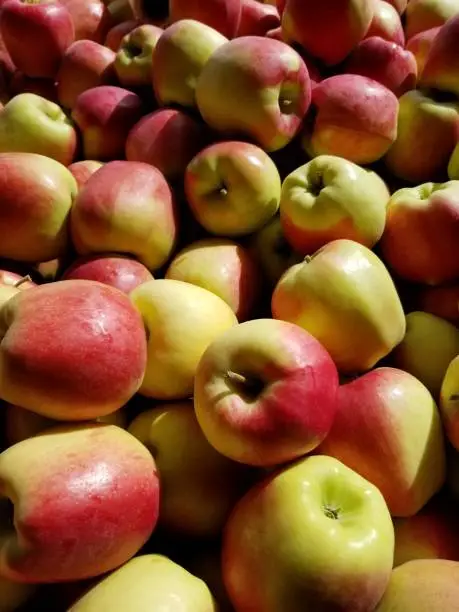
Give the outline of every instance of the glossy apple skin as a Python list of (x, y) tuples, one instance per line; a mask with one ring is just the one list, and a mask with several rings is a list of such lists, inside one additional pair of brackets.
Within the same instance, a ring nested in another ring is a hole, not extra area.
[[(417, 513), (444, 484), (446, 476), (446, 462), (443, 432), (439, 413), (435, 401), (425, 386), (412, 375), (396, 368), (380, 367), (369, 372), (357, 379), (341, 386), (338, 396), (338, 410), (330, 433), (317, 451), (323, 454), (333, 456), (374, 484), (383, 494), (392, 516), (411, 516)], [(415, 438), (413, 434), (414, 421), (416, 425)]]
[[(383, 594), (389, 580), (392, 567), (394, 539), (392, 522), (382, 495), (375, 487), (335, 459), (321, 456), (305, 457), (273, 473), (256, 485), (238, 502), (224, 530), (222, 560), (224, 582), (235, 609), (262, 612), (321, 610), (337, 610), (349, 612), (367, 612), (373, 609)], [(339, 517), (331, 522), (328, 513), (338, 508)], [(339, 545), (340, 555), (335, 553)]]
[(419, 79), (420, 87), (433, 88), (458, 95), (459, 91), (459, 78), (458, 76), (459, 64), (457, 57), (459, 50), (458, 38), (459, 34), (459, 11), (458, 14), (450, 19), (440, 29), (437, 34), (433, 39), (426, 57), (425, 64)]
[(440, 27), (436, 27), (421, 32), (411, 37), (406, 43), (405, 49), (412, 52), (416, 60), (418, 69), (418, 76), (422, 73), (429, 51), (434, 40), (440, 29)]
[(138, 286), (144, 282), (153, 280), (153, 276), (149, 270), (140, 262), (128, 256), (104, 254), (99, 255), (90, 255), (78, 258), (72, 264), (64, 273), (61, 277), (61, 280), (73, 280), (77, 279), (98, 281), (116, 288), (124, 293), (128, 294)]
[(236, 35), (241, 16), (241, 0), (169, 0), (169, 22), (174, 23), (180, 20), (191, 19), (201, 22), (215, 29), (228, 38), (232, 38)]
[(4, 497), (14, 490), (15, 526), (2, 540), (0, 547), (0, 572), (5, 577), (31, 583), (79, 580), (99, 575), (116, 568), (136, 554), (149, 538), (157, 522), (159, 506), (159, 479), (154, 461), (148, 450), (126, 431), (113, 425), (95, 424), (57, 426), (13, 446), (0, 455), (0, 489)]
[(57, 72), (62, 56), (66, 49), (74, 40), (75, 33), (71, 14), (64, 5), (59, 2), (40, 1), (31, 3), (20, 0), (5, 0), (2, 5), (0, 20), (0, 31), (6, 47), (16, 67), (26, 75), (30, 77), (53, 78)]
[(173, 193), (161, 172), (152, 166), (141, 162), (123, 161), (113, 161), (107, 163), (90, 177), (78, 194), (71, 212), (70, 225), (72, 239), (77, 252), (81, 255), (109, 252), (127, 253), (134, 256), (149, 269), (154, 270), (162, 266), (167, 261), (175, 247), (178, 236), (178, 222), (177, 209)]
[(418, 309), (435, 315), (458, 326), (459, 326), (459, 284), (454, 283), (433, 287), (422, 286), (419, 291), (416, 297), (416, 305)]
[(72, 173), (77, 183), (79, 191), (89, 178), (93, 174), (99, 169), (103, 166), (103, 163), (96, 160), (82, 160), (69, 165), (68, 170)]
[[(86, 280), (69, 280), (46, 284), (16, 294), (1, 311), (0, 365), (2, 372), (0, 396), (6, 401), (58, 420), (86, 420), (109, 414), (121, 408), (139, 389), (145, 371), (147, 351), (145, 332), (140, 314), (132, 305), (128, 297), (118, 290), (98, 282)], [(107, 376), (106, 371), (118, 371), (116, 379)]]
[(407, 40), (419, 33), (435, 27), (439, 27), (445, 24), (451, 18), (459, 13), (457, 3), (446, 0), (409, 0), (405, 14), (405, 32)]
[(113, 21), (106, 3), (101, 0), (59, 0), (65, 6), (71, 15), (74, 26), (75, 34), (75, 40), (91, 40), (103, 44), (105, 37), (113, 23)]
[(312, 104), (316, 114), (312, 128), (305, 130), (303, 141), (303, 146), (312, 157), (323, 154), (338, 155), (363, 166), (378, 160), (386, 153), (396, 138), (397, 133), (398, 101), (394, 93), (373, 79), (355, 74), (339, 74), (323, 80), (314, 87), (312, 94)]
[[(287, 145), (298, 133), (311, 101), (311, 85), (307, 68), (300, 55), (293, 49), (281, 41), (259, 36), (248, 36), (232, 40), (218, 48), (213, 54), (202, 70), (196, 89), (196, 98), (199, 111), (210, 127), (225, 134), (242, 134), (254, 141), (267, 151), (275, 151)], [(272, 104), (273, 96), (277, 102)]]
[(374, 15), (370, 26), (364, 38), (378, 36), (388, 41), (393, 42), (403, 47), (405, 46), (405, 37), (402, 23), (399, 14), (394, 6), (388, 2), (381, 0), (375, 0), (374, 7)]

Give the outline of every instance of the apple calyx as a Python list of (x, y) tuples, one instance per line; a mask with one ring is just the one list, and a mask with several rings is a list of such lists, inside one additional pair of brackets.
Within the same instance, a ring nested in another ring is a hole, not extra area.
[(325, 186), (324, 183), (322, 174), (316, 172), (309, 177), (309, 181), (308, 190), (313, 196), (317, 197)]
[(327, 517), (332, 520), (338, 520), (340, 517), (341, 512), (341, 508), (338, 507), (324, 506), (323, 510), (326, 517)]
[(27, 282), (32, 282), (32, 279), (30, 275), (26, 275), (21, 278), (13, 284), (13, 287), (18, 288), (23, 284)]
[(258, 397), (263, 390), (265, 386), (264, 382), (259, 378), (252, 376), (248, 376), (236, 372), (230, 371), (225, 374), (235, 392), (239, 393), (254, 400)]
[(143, 52), (143, 48), (141, 46), (134, 44), (136, 43), (128, 42), (123, 48), (124, 51), (129, 58), (135, 58), (141, 56)]
[(453, 401), (451, 402), (459, 401), (459, 394), (452, 394), (449, 398), (448, 402), (449, 401)]

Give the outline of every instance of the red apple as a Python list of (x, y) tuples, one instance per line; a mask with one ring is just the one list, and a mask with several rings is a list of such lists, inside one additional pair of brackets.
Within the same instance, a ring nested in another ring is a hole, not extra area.
[(107, 34), (105, 38), (104, 45), (116, 53), (118, 50), (122, 40), (124, 36), (143, 23), (143, 21), (139, 19), (133, 19), (131, 20), (123, 21), (117, 24), (110, 29)]
[(228, 38), (233, 38), (236, 34), (239, 26), (241, 15), (241, 0), (169, 0), (169, 22), (172, 23), (185, 19), (192, 19), (203, 23), (215, 29)]
[(431, 43), (419, 81), (421, 87), (431, 88), (455, 94), (457, 96), (459, 92), (459, 79), (458, 75), (459, 65), (458, 55), (459, 55), (459, 14), (449, 19), (439, 30), (433, 39)]
[(237, 37), (253, 35), (263, 36), (270, 31), (280, 27), (280, 19), (279, 12), (276, 7), (270, 4), (265, 4), (257, 0), (241, 0), (242, 7), (240, 23), (236, 35)]
[(59, 0), (69, 11), (74, 25), (75, 35), (75, 40), (91, 40), (103, 44), (106, 35), (113, 24), (111, 16), (106, 3), (101, 0)]
[(5, 0), (2, 5), (0, 15), (0, 31), (7, 49), (16, 67), (28, 77), (44, 77), (53, 78), (57, 71), (63, 54), (67, 48), (74, 40), (74, 27), (72, 18), (70, 13), (62, 3), (52, 0)]
[(374, 15), (370, 27), (365, 36), (365, 38), (374, 36), (378, 36), (384, 39), (397, 44), (403, 47), (405, 46), (405, 36), (400, 16), (395, 7), (383, 0), (374, 0)]
[(419, 291), (416, 298), (419, 310), (425, 311), (438, 316), (458, 326), (459, 326), (459, 282), (454, 284), (432, 287), (428, 287), (422, 286)]
[(418, 74), (420, 75), (423, 70), (427, 56), (434, 40), (440, 29), (440, 27), (436, 27), (421, 32), (411, 37), (407, 42), (405, 46), (407, 50), (412, 52), (416, 60), (418, 68)]
[(22, 93), (33, 93), (52, 102), (58, 103), (57, 89), (55, 80), (51, 78), (41, 78), (29, 77), (18, 70), (15, 70), (11, 77), (9, 85), (9, 90), (11, 98)]
[(95, 160), (81, 160), (72, 164), (68, 166), (68, 170), (72, 173), (77, 183), (79, 190), (85, 184), (91, 175), (104, 165), (103, 163)]
[(56, 76), (58, 100), (61, 105), (69, 109), (73, 108), (79, 95), (83, 92), (96, 86), (114, 83), (116, 77), (114, 69), (115, 53), (106, 47), (96, 42), (89, 40), (78, 40), (68, 47), (64, 55)]

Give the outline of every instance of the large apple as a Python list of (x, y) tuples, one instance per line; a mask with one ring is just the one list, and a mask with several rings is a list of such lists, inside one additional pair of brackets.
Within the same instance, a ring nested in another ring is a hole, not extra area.
[(430, 48), (427, 54), (425, 64), (419, 79), (419, 86), (426, 88), (433, 88), (455, 94), (459, 94), (459, 75), (458, 77), (459, 63), (457, 58), (459, 51), (459, 46), (458, 42), (459, 32), (459, 10), (457, 14), (446, 22), (439, 30), (437, 34), (432, 41)]
[(363, 39), (370, 26), (374, 12), (374, 3), (366, 0), (323, 0), (319, 3), (314, 0), (287, 0), (282, 16), (282, 34), (287, 41), (299, 44), (307, 53), (328, 65), (333, 65), (341, 63), (359, 41)]
[(55, 103), (33, 93), (23, 93), (15, 96), (5, 105), (0, 115), (0, 152), (22, 152), (39, 154), (53, 159), (67, 166), (74, 160), (77, 148), (77, 134), (71, 121), (60, 107)]
[(393, 281), (387, 269), (379, 257), (368, 248), (354, 241), (340, 238), (327, 244), (303, 262), (292, 266), (286, 271), (277, 284), (272, 297), (272, 313), (274, 318), (298, 324), (318, 339), (329, 352), (342, 374), (368, 371), (389, 353), (404, 338), (406, 323), (402, 305)]
[(426, 387), (412, 375), (396, 368), (379, 367), (340, 387), (337, 403), (338, 409), (331, 431), (317, 452), (335, 457), (373, 483), (382, 493), (393, 516), (411, 516), (417, 513), (444, 484), (446, 476), (446, 463), (443, 433), (440, 417), (435, 401)]
[(151, 79), (154, 52), (157, 42), (163, 33), (163, 29), (151, 24), (142, 24), (135, 28), (124, 36), (117, 51), (114, 66), (119, 82), (123, 87), (138, 87), (150, 85)]
[[(141, 317), (126, 295), (119, 290), (95, 281), (83, 280), (67, 280), (41, 285), (26, 291), (20, 291), (4, 305), (0, 312), (0, 397), (4, 400), (48, 417), (60, 420), (82, 420), (96, 418), (118, 410), (136, 393), (142, 382), (146, 367), (147, 349), (145, 331)], [(117, 373), (110, 377), (109, 372)]]
[(389, 191), (384, 181), (374, 172), (361, 167), (343, 158), (329, 155), (320, 155), (287, 176), (283, 182), (280, 203), (280, 216), (285, 237), (295, 250), (303, 255), (310, 255), (330, 241), (341, 238), (354, 240), (371, 248), (378, 242), (383, 232), (386, 218), (386, 207), (390, 197)]
[(82, 255), (105, 252), (127, 253), (134, 256), (149, 269), (154, 270), (162, 266), (169, 258), (175, 246), (178, 234), (177, 213), (174, 197), (170, 187), (161, 172), (147, 163), (120, 160), (108, 162), (89, 178), (79, 193), (72, 208), (70, 219), (71, 234), (77, 252)]
[(241, 134), (256, 142), (268, 151), (274, 151), (282, 148), (290, 142), (300, 130), (302, 122), (310, 105), (311, 95), (311, 85), (306, 65), (299, 54), (286, 43), (265, 37), (247, 36), (232, 40), (218, 48), (204, 66), (196, 86), (196, 97), (198, 108), (205, 121), (214, 129), (225, 134)]
[(113, 24), (111, 16), (106, 2), (102, 0), (59, 0), (67, 9), (72, 17), (75, 33), (75, 40), (91, 40), (103, 44), (106, 35)]
[(192, 19), (212, 27), (226, 37), (231, 38), (236, 35), (240, 20), (241, 14), (241, 0), (169, 0), (169, 21), (172, 23), (186, 19)]
[(251, 143), (240, 141), (221, 141), (209, 146), (196, 155), (187, 166), (184, 185), (188, 203), (196, 219), (208, 232), (221, 236), (240, 236), (250, 234), (262, 227), (275, 215), (279, 207), (281, 184), (279, 173), (273, 161), (263, 149)]
[(365, 38), (376, 36), (381, 37), (386, 40), (397, 44), (403, 47), (405, 46), (405, 37), (402, 22), (399, 14), (396, 8), (391, 4), (383, 0), (374, 0), (374, 12), (371, 24), (365, 35)]
[(11, 502), (13, 509), (13, 521), (3, 535), (0, 545), (0, 574), (4, 577), (30, 583), (57, 582), (78, 580), (103, 574), (123, 564), (136, 554), (149, 538), (157, 522), (159, 506), (159, 480), (154, 461), (148, 450), (133, 436), (117, 426), (102, 424), (57, 426), (13, 446), (0, 454), (0, 475), (2, 499)]
[(77, 191), (76, 181), (68, 169), (55, 160), (38, 154), (12, 152), (14, 153), (0, 153), (0, 256), (15, 260), (35, 263), (51, 260), (61, 255), (66, 251), (68, 243), (67, 220)]
[(245, 464), (257, 466), (275, 466), (304, 455), (318, 446), (329, 432), (335, 415), (338, 384), (337, 370), (329, 354), (313, 336), (294, 324), (270, 319), (256, 319), (239, 325), (223, 333), (209, 346), (199, 362), (194, 385), (194, 407), (199, 424), (210, 443), (223, 455)]
[(442, 26), (451, 18), (459, 13), (459, 7), (455, 1), (447, 0), (409, 0), (405, 14), (405, 28), (406, 38), (409, 39), (417, 34), (432, 28)]
[(303, 136), (303, 146), (311, 157), (323, 154), (340, 156), (359, 164), (367, 164), (377, 161), (385, 154), (396, 138), (397, 134), (398, 100), (394, 93), (386, 87), (373, 79), (357, 74), (338, 74), (316, 84), (312, 93), (312, 102), (315, 115), (311, 126), (307, 125)]
[(459, 181), (449, 181), (445, 183), (425, 183), (416, 187), (401, 188), (393, 194), (388, 204), (385, 230), (380, 243), (381, 251), (388, 266), (400, 277), (409, 281), (435, 285), (455, 280), (459, 277)]
[(57, 72), (62, 56), (66, 49), (74, 40), (74, 24), (70, 13), (63, 3), (53, 0), (5, 0), (2, 4), (0, 16), (0, 31), (7, 50), (15, 66), (26, 75), (32, 77), (46, 77), (53, 78)]
[(148, 337), (148, 362), (140, 391), (142, 395), (162, 400), (186, 399), (192, 396), (195, 373), (202, 355), (212, 341), (229, 328), (237, 324), (236, 316), (228, 304), (215, 294), (201, 287), (182, 281), (167, 279), (160, 279), (141, 284), (130, 294), (132, 302), (142, 314)]
[(369, 612), (373, 610), (385, 591), (392, 569), (394, 542), (393, 525), (384, 499), (376, 487), (335, 459), (321, 455), (302, 459), (267, 477), (246, 494), (237, 504), (225, 528), (223, 542), (222, 561), (224, 581), (235, 609), (256, 612), (276, 612), (286, 609), (290, 612), (317, 611)]

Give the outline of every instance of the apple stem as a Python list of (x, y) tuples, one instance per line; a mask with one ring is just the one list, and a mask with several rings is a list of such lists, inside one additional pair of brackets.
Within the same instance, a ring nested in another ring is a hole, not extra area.
[(13, 286), (16, 288), (20, 287), (20, 286), (26, 282), (31, 282), (32, 280), (31, 276), (30, 275), (26, 275), (19, 279)]
[(254, 397), (252, 398), (256, 398), (264, 388), (264, 384), (260, 379), (252, 377), (253, 378), (231, 371), (227, 372), (227, 378), (240, 389), (240, 392)]
[(310, 263), (312, 261), (313, 257), (310, 255), (306, 255), (304, 258), (304, 262), (306, 263)]

